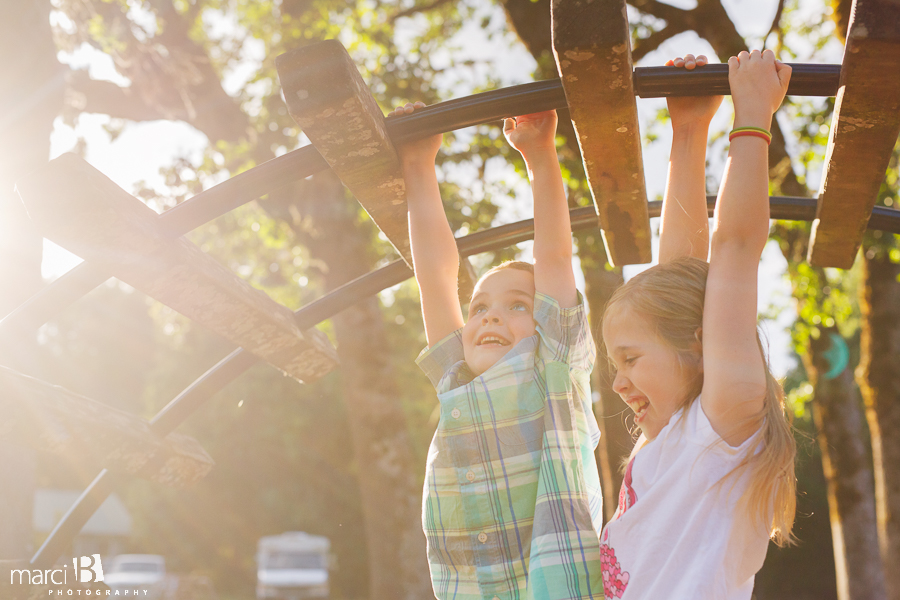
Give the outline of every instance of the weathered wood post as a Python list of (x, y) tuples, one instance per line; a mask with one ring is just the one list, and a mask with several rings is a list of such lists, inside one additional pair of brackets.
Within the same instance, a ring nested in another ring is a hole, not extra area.
[(616, 266), (651, 262), (651, 240), (636, 101), (633, 86), (631, 47), (625, 0), (552, 0), (551, 12), (554, 53), (584, 162), (585, 170), (599, 218), (602, 235), (610, 263)]
[(842, 65), (840, 82), (826, 155), (816, 217), (813, 223), (809, 247), (809, 261), (816, 266), (850, 268), (853, 264), (874, 205), (900, 130), (900, 5), (895, 0), (854, 0)]
[(36, 449), (76, 458), (80, 461), (95, 462), (108, 468), (168, 485), (182, 486), (201, 479), (212, 469), (214, 462), (196, 440), (183, 434), (171, 433), (163, 438), (153, 433), (145, 420), (56, 386), (0, 366), (0, 410), (4, 416), (0, 424), (0, 439)]
[(287, 52), (276, 58), (276, 67), (290, 114), (337, 175), (358, 200), (405, 261), (412, 266), (409, 242), (405, 185), (398, 156), (388, 135), (383, 114), (347, 51), (337, 40), (326, 40)]
[(187, 240), (169, 238), (160, 229), (156, 213), (122, 189), (78, 156), (66, 154), (50, 162), (46, 168), (20, 182), (18, 188), (30, 215), (47, 237), (77, 255), (106, 269), (119, 279), (234, 342), (291, 376), (303, 381), (313, 381), (337, 367), (336, 353), (324, 333), (314, 329), (303, 332), (295, 325), (292, 312), (246, 282)]

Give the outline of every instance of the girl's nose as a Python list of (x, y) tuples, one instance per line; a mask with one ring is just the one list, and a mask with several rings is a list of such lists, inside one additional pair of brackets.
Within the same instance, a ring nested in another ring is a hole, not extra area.
[(614, 379), (612, 386), (613, 391), (618, 394), (623, 394), (628, 388), (628, 379), (619, 372), (617, 372)]

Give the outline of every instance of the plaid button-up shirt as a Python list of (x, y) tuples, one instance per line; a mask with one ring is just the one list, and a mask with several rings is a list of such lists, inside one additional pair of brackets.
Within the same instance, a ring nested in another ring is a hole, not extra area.
[(439, 600), (558, 600), (604, 598), (599, 547), (602, 507), (599, 475), (593, 453), (601, 435), (591, 408), (589, 376), (596, 353), (580, 293), (578, 306), (562, 310), (553, 298), (536, 292), (533, 312), (537, 334), (521, 341), (483, 374), (474, 378), (464, 361), (461, 331), (454, 332), (421, 354), (417, 362), (437, 388), (441, 418), (429, 450), (423, 501), (423, 524), (428, 544), (428, 557), (434, 590)]

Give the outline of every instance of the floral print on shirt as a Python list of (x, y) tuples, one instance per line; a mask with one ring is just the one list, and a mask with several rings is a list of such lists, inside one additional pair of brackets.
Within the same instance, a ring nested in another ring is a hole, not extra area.
[[(609, 598), (621, 598), (626, 590), (630, 577), (629, 572), (623, 570), (615, 554), (615, 550), (608, 543), (608, 531), (604, 530), (601, 540), (600, 550), (601, 554), (601, 564), (605, 596)], [(618, 507), (613, 520), (618, 518), (637, 502), (637, 497), (632, 486), (632, 469), (634, 458), (628, 463), (620, 491)]]

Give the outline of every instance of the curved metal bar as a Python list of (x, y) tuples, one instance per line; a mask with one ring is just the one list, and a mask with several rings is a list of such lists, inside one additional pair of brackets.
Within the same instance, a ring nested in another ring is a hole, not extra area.
[[(634, 70), (634, 83), (635, 95), (644, 98), (682, 96), (719, 95), (730, 95), (730, 87), (728, 83), (728, 64), (710, 64), (689, 71), (674, 67), (639, 67)], [(792, 70), (791, 78), (787, 94), (797, 96), (835, 96), (840, 84), (841, 64), (788, 63)]]
[[(259, 361), (255, 356), (238, 348), (217, 363), (165, 406), (150, 422), (151, 429), (161, 436), (170, 433), (210, 397)], [(337, 314), (362, 299), (398, 284), (412, 276), (412, 270), (400, 259), (345, 284), (295, 312), (295, 320), (300, 327), (306, 329)], [(104, 469), (65, 514), (30, 561), (35, 568), (46, 568), (52, 565), (91, 516), (124, 477)], [(467, 235), (457, 240), (460, 255), (467, 256), (498, 249), (533, 238), (533, 218)], [(771, 217), (778, 219), (811, 220), (815, 218), (816, 198), (770, 197)], [(869, 227), (900, 234), (900, 210), (876, 207)], [(597, 227), (597, 219), (593, 206), (570, 210), (573, 231)], [(659, 217), (661, 210), (661, 201), (649, 202), (650, 217)], [(708, 215), (713, 215), (716, 197), (711, 195), (707, 199)]]
[[(392, 139), (398, 142), (446, 132), (522, 114), (567, 107), (565, 96), (559, 79), (551, 79), (495, 90), (436, 104), (411, 114), (387, 120), (387, 127)], [(200, 193), (159, 216), (160, 225), (173, 237), (179, 237), (207, 222), (273, 190), (326, 169), (328, 165), (315, 148), (308, 145), (254, 167)], [(41, 326), (61, 310), (112, 276), (98, 267), (82, 264), (40, 291), (0, 322), (0, 339), (13, 339), (16, 331), (29, 331)], [(727, 65), (708, 65), (691, 71), (670, 67), (639, 67), (634, 70), (635, 91), (640, 97), (728, 94)], [(792, 64), (792, 76), (788, 94), (830, 96), (836, 93), (841, 65)]]

